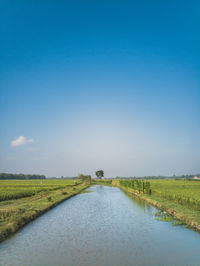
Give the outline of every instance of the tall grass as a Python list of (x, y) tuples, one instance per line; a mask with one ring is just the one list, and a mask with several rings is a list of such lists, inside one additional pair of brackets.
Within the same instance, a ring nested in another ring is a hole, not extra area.
[(200, 210), (200, 180), (199, 182), (183, 180), (152, 180), (151, 182), (150, 180), (153, 195), (155, 195), (168, 200), (173, 201), (179, 204), (184, 205), (191, 208), (196, 210)]

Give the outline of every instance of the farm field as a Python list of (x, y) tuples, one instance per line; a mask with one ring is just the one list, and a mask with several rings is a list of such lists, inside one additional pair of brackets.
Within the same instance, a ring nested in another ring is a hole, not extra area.
[(6, 200), (15, 199), (32, 196), (37, 194), (41, 192), (48, 192), (59, 189), (65, 188), (69, 186), (73, 186), (73, 185), (81, 182), (77, 180), (49, 180), (46, 179), (42, 180), (0, 180), (0, 202)]
[(82, 190), (88, 186), (88, 183), (75, 180), (11, 180), (7, 181), (1, 180), (0, 183), (0, 241), (10, 234), (16, 231), (24, 225), (47, 210), (56, 205), (60, 202), (78, 193)]
[(173, 201), (177, 203), (191, 208), (198, 211), (200, 210), (200, 182), (198, 181), (177, 180), (151, 180), (150, 183), (152, 191), (152, 195), (158, 196), (165, 199)]

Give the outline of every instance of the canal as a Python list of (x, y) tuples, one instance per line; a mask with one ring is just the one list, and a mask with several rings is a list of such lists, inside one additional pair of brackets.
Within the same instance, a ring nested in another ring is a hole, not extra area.
[(118, 188), (102, 186), (97, 185), (90, 188), (93, 192), (80, 194), (62, 203), (26, 226), (14, 235), (0, 244), (0, 265), (25, 266), (88, 266), (129, 266), (140, 265), (144, 266), (167, 265), (200, 265), (200, 234), (193, 231), (182, 226), (174, 226), (170, 223), (155, 220), (154, 214), (157, 210), (152, 206), (136, 198), (129, 197)]

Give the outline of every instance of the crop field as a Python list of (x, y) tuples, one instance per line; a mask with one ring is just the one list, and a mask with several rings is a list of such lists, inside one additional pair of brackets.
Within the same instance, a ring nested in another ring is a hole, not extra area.
[(175, 180), (152, 180), (151, 179), (150, 184), (152, 191), (152, 195), (156, 195), (162, 198), (173, 201), (179, 204), (187, 206), (195, 210), (200, 210), (200, 181)]
[(81, 181), (69, 180), (48, 180), (44, 179), (46, 180), (0, 180), (0, 201), (4, 201), (8, 200), (15, 199), (32, 196), (37, 194), (38, 193), (43, 192), (47, 192), (59, 189), (65, 188), (68, 186), (72, 186), (76, 183), (77, 184)]

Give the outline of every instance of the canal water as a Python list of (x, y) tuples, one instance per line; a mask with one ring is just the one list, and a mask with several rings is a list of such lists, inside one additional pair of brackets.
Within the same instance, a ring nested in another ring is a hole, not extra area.
[(144, 202), (128, 196), (118, 188), (102, 186), (97, 185), (90, 188), (93, 192), (80, 194), (64, 202), (26, 226), (16, 234), (0, 244), (0, 265), (4, 266), (8, 265), (17, 266), (90, 266), (129, 266), (140, 265), (144, 266), (171, 265), (185, 265), (200, 266), (200, 234), (181, 226), (174, 226), (168, 222), (163, 222), (155, 220), (154, 214), (156, 209)]

